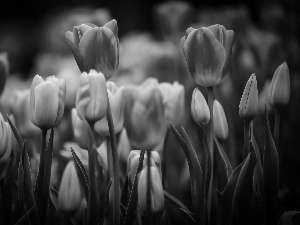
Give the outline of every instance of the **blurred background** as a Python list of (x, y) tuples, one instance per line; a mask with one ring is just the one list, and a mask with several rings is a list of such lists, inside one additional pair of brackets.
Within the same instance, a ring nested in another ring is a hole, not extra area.
[[(156, 77), (160, 82), (165, 81), (172, 82), (177, 80), (185, 86), (186, 92), (186, 114), (190, 115), (191, 94), (196, 85), (188, 73), (180, 42), (181, 37), (185, 35), (185, 30), (191, 26), (195, 28), (212, 25), (218, 23), (235, 32), (235, 39), (230, 76), (224, 83), (215, 89), (215, 96), (223, 106), (227, 117), (229, 128), (229, 136), (222, 144), (227, 152), (234, 167), (240, 163), (242, 158), (243, 134), (243, 123), (238, 114), (239, 102), (246, 83), (251, 74), (255, 73), (258, 81), (259, 99), (259, 114), (254, 122), (254, 131), (262, 153), (264, 140), (263, 112), (267, 97), (267, 87), (276, 69), (282, 62), (286, 61), (289, 67), (291, 83), (291, 94), (289, 106), (282, 108), (280, 138), (281, 184), (279, 193), (281, 212), (288, 210), (300, 210), (300, 146), (299, 142), (300, 112), (300, 38), (299, 34), (300, 16), (296, 9), (299, 8), (300, 2), (295, 0), (275, 1), (266, 1), (256, 0), (248, 1), (226, 0), (179, 1), (175, 2), (171, 1), (146, 0), (120, 1), (115, 0), (105, 1), (72, 1), (41, 1), (33, 0), (29, 1), (3, 0), (0, 9), (0, 52), (7, 52), (10, 65), (10, 76), (1, 99), (3, 105), (16, 85), (18, 89), (27, 88), (30, 84), (33, 76), (37, 74), (46, 77), (54, 74), (67, 80), (67, 90), (77, 90), (71, 83), (77, 81), (80, 73), (70, 50), (64, 40), (65, 31), (72, 31), (74, 26), (87, 22), (101, 26), (113, 18), (118, 21), (120, 44), (120, 64), (117, 73), (113, 78), (118, 85), (133, 83), (137, 84), (141, 83), (148, 77)], [(197, 136), (199, 132), (189, 116), (184, 123), (196, 146), (198, 141)], [(174, 162), (170, 165), (169, 174), (184, 162), (177, 162), (179, 153), (174, 152)], [(274, 114), (269, 107), (271, 129), (273, 128)], [(67, 104), (71, 109), (75, 102), (71, 96)], [(185, 180), (182, 164), (177, 171)], [(169, 176), (170, 183), (176, 182), (178, 176)], [(169, 184), (169, 192), (177, 194)]]

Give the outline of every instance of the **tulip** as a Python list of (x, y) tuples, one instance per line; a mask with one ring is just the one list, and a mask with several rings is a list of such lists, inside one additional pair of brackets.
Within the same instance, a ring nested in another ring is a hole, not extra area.
[[(113, 121), (115, 134), (117, 134), (121, 132), (123, 128), (124, 122), (124, 114), (123, 93), (123, 87), (119, 88), (118, 88), (114, 82), (108, 81), (106, 85), (107, 85), (107, 91), (110, 104)], [(104, 136), (108, 136), (110, 135), (109, 130), (107, 118), (106, 114), (102, 119), (96, 122), (94, 126), (95, 130), (99, 135)]]
[(274, 107), (281, 107), (287, 104), (289, 100), (290, 96), (290, 83), (289, 70), (286, 62), (284, 62), (277, 68), (273, 76), (269, 89), (269, 100), (270, 104)]
[(71, 112), (72, 121), (73, 131), (74, 137), (76, 142), (79, 146), (80, 147), (87, 150), (89, 147), (89, 131), (88, 124), (84, 121), (79, 118), (77, 112), (75, 108), (73, 108)]
[(227, 139), (229, 131), (228, 129), (228, 125), (225, 113), (223, 108), (219, 101), (215, 100), (214, 99), (213, 108), (213, 118), (214, 122), (213, 126), (214, 132), (217, 138), (224, 140)]
[(41, 129), (46, 130), (57, 126), (61, 120), (64, 112), (65, 101), (66, 85), (64, 80), (58, 79), (53, 76), (47, 78), (44, 82), (43, 78), (38, 75), (36, 75), (33, 80), (31, 87), (30, 98), (30, 115), (32, 123)]
[(165, 117), (175, 125), (179, 125), (182, 121), (184, 114), (185, 110), (184, 105), (184, 86), (175, 81), (173, 84), (172, 84), (165, 82), (159, 84), (159, 88), (162, 94), (163, 98), (163, 103), (165, 110)]
[(107, 152), (107, 142), (108, 141), (104, 140), (101, 145), (97, 148), (97, 151), (98, 155), (97, 160), (99, 164), (103, 169), (107, 171), (108, 169)]
[(196, 123), (201, 126), (204, 126), (209, 122), (210, 118), (210, 112), (206, 101), (201, 91), (197, 88), (195, 88), (192, 95), (191, 112), (193, 118)]
[(250, 121), (254, 119), (257, 113), (258, 109), (258, 96), (257, 83), (255, 74), (252, 74), (249, 79), (246, 85), (240, 102), (239, 109), (239, 114), (243, 121)]
[(11, 153), (11, 129), (8, 123), (4, 121), (2, 114), (0, 112), (0, 165), (6, 163)]
[(270, 80), (267, 80), (264, 85), (262, 89), (259, 94), (258, 99), (258, 112), (261, 114), (263, 114), (265, 110), (266, 109), (268, 113), (272, 111), (272, 108), (270, 104), (268, 96), (270, 84), (271, 83)]
[(129, 155), (132, 149), (131, 148), (130, 142), (128, 138), (127, 132), (125, 128), (124, 127), (120, 134), (118, 144), (117, 150), (119, 155), (119, 159), (121, 159), (121, 161), (126, 162)]
[(183, 49), (186, 59), (189, 71), (195, 82), (202, 86), (207, 87), (211, 87), (216, 86), (222, 83), (228, 75), (229, 73), (231, 59), (232, 49), (234, 38), (234, 33), (232, 30), (228, 30), (222, 25), (217, 24), (207, 27), (203, 27), (198, 29), (190, 28), (186, 30), (186, 36), (182, 38), (182, 43)]
[(85, 72), (81, 74), (76, 99), (76, 108), (79, 118), (83, 120), (87, 120), (90, 123), (94, 123), (99, 120), (103, 118), (106, 114), (107, 108), (107, 99), (106, 80), (103, 74), (99, 73), (92, 69), (89, 74)]
[(63, 211), (68, 212), (73, 212), (80, 206), (83, 196), (82, 190), (80, 184), (74, 161), (69, 161), (63, 172), (62, 178), (60, 186), (58, 193), (58, 208)]
[(124, 89), (124, 93), (125, 97), (127, 110), (125, 112), (126, 117), (126, 121), (125, 125), (129, 139), (133, 148), (139, 149), (152, 150), (163, 140), (167, 131), (168, 123), (166, 119), (163, 105), (163, 101), (161, 93), (157, 86), (150, 85), (149, 87), (142, 86), (140, 87), (130, 86)]
[(85, 168), (88, 169), (88, 152), (84, 149), (80, 148), (77, 143), (73, 142), (65, 142), (63, 145), (63, 149), (59, 151), (59, 153), (62, 157), (68, 161), (71, 160), (73, 160), (73, 156), (71, 152), (71, 148), (72, 148), (82, 163)]
[(71, 49), (78, 66), (81, 72), (88, 72), (93, 69), (104, 74), (107, 80), (109, 79), (117, 68), (119, 63), (119, 48), (118, 29), (116, 20), (111, 20), (102, 27), (98, 27), (94, 25), (90, 24), (82, 24), (79, 26), (75, 26), (72, 33), (69, 31), (65, 33), (65, 37), (67, 42)]
[(9, 65), (7, 53), (3, 52), (5, 53), (0, 53), (0, 95), (1, 95), (3, 90), (5, 86), (6, 81), (9, 74)]
[(11, 111), (14, 116), (18, 130), (22, 135), (31, 136), (38, 136), (40, 133), (39, 128), (32, 124), (31, 120), (30, 119), (30, 89), (26, 89), (24, 90), (16, 90), (13, 95), (9, 102), (9, 106)]
[[(151, 206), (152, 212), (161, 212), (164, 208), (164, 192), (163, 190), (161, 178), (159, 173), (156, 167), (152, 166), (150, 168), (150, 180), (151, 178), (150, 187), (150, 196)], [(147, 183), (147, 168), (144, 168), (141, 172), (138, 179), (138, 205), (144, 214), (147, 210), (147, 188), (149, 188), (148, 184)]]

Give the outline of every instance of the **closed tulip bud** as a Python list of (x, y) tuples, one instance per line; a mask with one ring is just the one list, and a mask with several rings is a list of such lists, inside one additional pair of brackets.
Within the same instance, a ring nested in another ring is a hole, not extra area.
[(165, 117), (175, 125), (175, 126), (180, 124), (182, 122), (185, 110), (184, 109), (184, 86), (183, 86), (176, 81), (172, 84), (165, 82), (159, 84), (159, 88), (162, 94), (163, 98), (163, 103), (165, 110)]
[(249, 79), (246, 85), (240, 102), (239, 109), (239, 114), (243, 121), (250, 121), (254, 119), (257, 113), (258, 109), (258, 96), (257, 83), (255, 74), (252, 74)]
[(8, 159), (11, 153), (11, 129), (8, 123), (4, 121), (2, 114), (0, 112), (0, 165), (6, 162)]
[(102, 27), (98, 27), (94, 25), (90, 24), (83, 24), (79, 26), (75, 26), (72, 33), (69, 31), (65, 33), (65, 37), (68, 44), (71, 49), (78, 66), (81, 72), (88, 72), (93, 69), (104, 74), (107, 80), (109, 79), (117, 68), (119, 63), (119, 48), (118, 29), (116, 20), (111, 20)]
[(219, 101), (215, 100), (214, 99), (213, 108), (213, 117), (214, 123), (213, 121), (214, 132), (217, 138), (223, 140), (227, 139), (229, 131), (228, 129), (228, 125), (225, 113), (223, 108)]
[(88, 124), (84, 121), (79, 118), (77, 112), (75, 108), (73, 108), (71, 114), (72, 120), (73, 132), (75, 140), (79, 147), (80, 147), (87, 150), (89, 147), (89, 133)]
[(270, 104), (274, 107), (280, 107), (284, 106), (289, 102), (290, 94), (290, 83), (289, 70), (286, 62), (284, 62), (277, 68), (273, 76), (269, 89), (269, 100)]
[(80, 206), (83, 196), (82, 190), (80, 184), (74, 161), (69, 161), (63, 172), (62, 178), (60, 186), (58, 193), (58, 206), (59, 210), (66, 212), (73, 212)]
[(138, 206), (144, 214), (147, 210), (147, 188), (150, 188), (150, 194), (151, 208), (153, 212), (159, 212), (163, 211), (164, 207), (164, 191), (163, 189), (160, 175), (156, 167), (152, 166), (150, 168), (150, 177), (151, 181), (150, 183), (150, 187), (148, 186), (147, 181), (147, 168), (144, 168), (141, 172), (139, 176), (138, 183)]
[(38, 75), (36, 75), (33, 80), (31, 87), (30, 98), (30, 115), (32, 123), (38, 127), (43, 130), (52, 128), (57, 126), (61, 120), (64, 112), (65, 101), (66, 85), (64, 80), (58, 79), (53, 76), (47, 78), (44, 82), (43, 78)]
[(203, 126), (204, 126), (209, 122), (210, 118), (210, 112), (206, 101), (203, 95), (199, 89), (197, 88), (195, 88), (192, 95), (191, 109), (191, 113), (194, 120), (198, 125)]
[(5, 53), (0, 53), (0, 95), (1, 95), (3, 90), (5, 86), (6, 81), (9, 74), (9, 64), (8, 60), (7, 53), (3, 52)]
[[(111, 110), (114, 127), (114, 131), (116, 135), (117, 134), (121, 132), (123, 128), (124, 122), (124, 110), (123, 91), (123, 87), (120, 88), (116, 86), (115, 82), (108, 81), (106, 85), (107, 85), (107, 91), (109, 99)], [(94, 126), (95, 130), (99, 135), (104, 136), (108, 136), (110, 135), (109, 130), (107, 118), (106, 114), (102, 119), (96, 122)]]
[(106, 115), (107, 107), (107, 99), (106, 80), (103, 74), (99, 73), (92, 69), (89, 74), (85, 72), (81, 74), (76, 99), (76, 107), (77, 113), (80, 119), (85, 120), (91, 123), (95, 123), (97, 121), (101, 119)]
[(234, 39), (234, 33), (232, 30), (228, 30), (222, 25), (217, 24), (207, 27), (203, 27), (198, 29), (190, 28), (186, 31), (186, 36), (182, 38), (182, 43), (183, 49), (186, 59), (189, 71), (195, 82), (202, 86), (207, 87), (211, 87), (216, 86), (222, 83), (229, 74), (232, 50), (233, 43)]

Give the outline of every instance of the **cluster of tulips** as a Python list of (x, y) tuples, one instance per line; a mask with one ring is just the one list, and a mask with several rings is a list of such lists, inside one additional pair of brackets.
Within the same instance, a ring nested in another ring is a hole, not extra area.
[[(234, 39), (234, 32), (221, 25), (215, 25), (197, 29), (189, 28), (181, 41), (189, 72), (197, 84), (207, 89), (207, 100), (197, 87), (192, 94), (191, 111), (192, 117), (202, 130), (204, 135), (201, 149), (195, 149), (183, 126), (180, 133), (177, 127), (183, 124), (185, 109), (184, 86), (178, 83), (160, 83), (155, 79), (150, 78), (140, 85), (131, 85), (119, 87), (113, 82), (109, 80), (118, 68), (119, 58), (119, 43), (117, 22), (113, 20), (100, 27), (90, 24), (75, 26), (73, 32), (66, 32), (66, 41), (70, 48), (81, 72), (76, 98), (76, 107), (72, 109), (71, 116), (74, 138), (80, 150), (73, 147), (65, 150), (73, 155), (64, 170), (59, 188), (55, 189), (50, 181), (55, 135), (55, 127), (59, 125), (64, 115), (66, 88), (65, 81), (52, 76), (45, 80), (37, 74), (34, 78), (29, 92), (23, 93), (23, 107), (30, 108), (29, 115), (24, 115), (16, 124), (12, 116), (7, 116), (7, 123), (0, 114), (0, 180), (0, 224), (7, 224), (144, 224), (170, 224), (171, 219), (165, 204), (166, 198), (176, 205), (184, 217), (186, 224), (277, 224), (278, 218), (279, 158), (278, 160), (280, 108), (288, 104), (290, 92), (289, 73), (286, 62), (279, 66), (270, 85), (267, 102), (275, 109), (274, 136), (270, 130), (267, 111), (265, 111), (265, 150), (260, 152), (253, 133), (253, 120), (256, 116), (258, 108), (258, 94), (256, 76), (251, 75), (245, 87), (239, 108), (239, 114), (244, 123), (244, 139), (243, 160), (237, 168), (233, 168), (220, 142), (228, 136), (228, 127), (225, 114), (221, 104), (214, 97), (214, 88), (223, 82), (229, 74), (232, 50)], [(167, 136), (173, 132), (187, 159), (190, 177), (192, 208), (190, 209), (179, 200), (163, 189), (163, 166), (166, 155), (164, 151)], [(41, 130), (41, 140), (38, 172), (32, 181), (31, 160), (28, 155), (28, 145), (19, 133), (36, 133), (36, 126)], [(5, 181), (13, 166), (17, 169), (17, 178), (12, 181), (17, 184), (18, 194), (13, 203), (7, 203), (1, 193), (5, 186), (14, 185)], [(293, 219), (299, 212), (289, 212), (282, 215), (281, 224), (293, 224)], [(120, 170), (119, 157), (128, 147), (126, 171)], [(25, 123), (28, 116), (35, 126), (24, 131), (18, 128), (18, 124)], [(10, 219), (4, 215), (6, 205), (14, 209)], [(19, 120), (18, 109), (14, 109), (13, 116)], [(283, 223), (288, 220), (292, 223)]]

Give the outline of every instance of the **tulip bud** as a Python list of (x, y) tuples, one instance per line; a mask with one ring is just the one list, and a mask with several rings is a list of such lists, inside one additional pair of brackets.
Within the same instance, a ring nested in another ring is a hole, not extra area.
[(240, 103), (239, 108), (239, 114), (242, 119), (242, 120), (247, 121), (253, 120), (255, 117), (257, 113), (258, 107), (258, 96), (257, 83), (255, 74), (252, 74), (249, 79), (244, 90)]
[(214, 99), (213, 108), (213, 117), (214, 123), (213, 121), (214, 132), (217, 138), (224, 140), (227, 139), (229, 131), (228, 129), (228, 125), (225, 113), (223, 108), (219, 101), (215, 100)]
[(117, 150), (118, 151), (119, 157), (121, 161), (126, 162), (129, 155), (131, 151), (131, 147), (130, 142), (128, 138), (126, 129), (124, 127), (120, 134), (119, 139)]
[(267, 80), (264, 85), (262, 89), (259, 94), (258, 99), (258, 112), (263, 115), (264, 115), (265, 109), (267, 110), (267, 113), (271, 112), (272, 108), (270, 104), (268, 96), (270, 84), (271, 83), (270, 80)]
[(107, 108), (107, 99), (106, 80), (103, 74), (99, 73), (92, 69), (89, 74), (85, 72), (81, 74), (76, 99), (76, 107), (79, 118), (83, 120), (87, 120), (88, 122), (93, 123), (101, 119), (105, 116)]
[(107, 153), (107, 142), (108, 141), (104, 140), (101, 145), (97, 148), (97, 152), (98, 154), (97, 158), (99, 165), (101, 165), (102, 168), (107, 171), (108, 170)]
[(234, 38), (234, 33), (232, 30), (228, 30), (222, 25), (217, 24), (208, 27), (204, 27), (197, 29), (189, 28), (186, 33), (186, 36), (182, 38), (182, 43), (183, 49), (186, 59), (189, 71), (195, 82), (202, 86), (207, 87), (217, 86), (223, 82), (229, 73), (231, 58), (232, 49)]
[(58, 194), (58, 208), (62, 211), (70, 212), (74, 212), (80, 205), (82, 200), (83, 195), (78, 176), (74, 162), (75, 161), (69, 161), (63, 173), (61, 182)]
[(153, 212), (159, 212), (163, 211), (164, 207), (164, 193), (162, 185), (161, 178), (157, 169), (153, 166), (151, 166), (150, 169), (150, 175), (151, 183), (150, 187), (148, 186), (147, 181), (147, 168), (144, 168), (141, 172), (139, 176), (138, 183), (138, 205), (144, 214), (147, 210), (147, 188), (150, 188), (150, 194), (151, 208)]
[[(107, 85), (107, 91), (109, 99), (111, 110), (114, 127), (114, 131), (116, 135), (117, 134), (121, 132), (123, 128), (124, 122), (124, 116), (123, 91), (123, 87), (119, 88), (118, 88), (114, 82), (108, 81), (106, 85)], [(110, 136), (108, 124), (106, 114), (102, 119), (96, 122), (94, 126), (95, 130), (99, 135), (104, 136)]]
[(269, 89), (269, 98), (270, 104), (274, 107), (280, 107), (284, 106), (288, 103), (290, 96), (290, 83), (289, 70), (286, 62), (284, 62), (277, 68), (273, 76)]
[(203, 126), (204, 126), (209, 122), (210, 118), (210, 112), (206, 101), (203, 95), (199, 89), (197, 88), (195, 88), (192, 95), (191, 109), (191, 113), (194, 120), (198, 125)]
[(0, 53), (0, 95), (1, 95), (3, 90), (5, 86), (6, 81), (9, 74), (9, 65), (7, 53), (3, 52), (5, 53)]
[(175, 125), (175, 126), (181, 123), (184, 115), (184, 86), (183, 86), (176, 81), (172, 84), (165, 82), (159, 84), (159, 88), (162, 94), (163, 99), (163, 103), (165, 110), (165, 117)]
[(72, 121), (73, 131), (74, 137), (76, 142), (79, 146), (80, 147), (87, 150), (89, 147), (89, 131), (88, 124), (84, 121), (79, 118), (77, 112), (75, 108), (73, 108), (71, 112)]
[(11, 153), (11, 129), (8, 123), (4, 121), (2, 114), (0, 112), (0, 165), (5, 163), (8, 159)]
[(53, 76), (47, 78), (44, 82), (43, 78), (38, 75), (36, 75), (33, 80), (31, 87), (30, 98), (30, 114), (32, 123), (38, 127), (43, 130), (52, 128), (57, 126), (61, 120), (64, 112), (66, 87), (64, 80), (58, 79)]
[(72, 33), (69, 31), (65, 33), (65, 37), (67, 42), (71, 49), (75, 59), (81, 72), (88, 72), (93, 69), (104, 74), (106, 79), (109, 79), (117, 68), (119, 63), (119, 48), (118, 29), (116, 20), (111, 20), (102, 27), (98, 27), (94, 25), (90, 24), (83, 24), (79, 26), (75, 26)]

